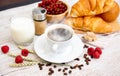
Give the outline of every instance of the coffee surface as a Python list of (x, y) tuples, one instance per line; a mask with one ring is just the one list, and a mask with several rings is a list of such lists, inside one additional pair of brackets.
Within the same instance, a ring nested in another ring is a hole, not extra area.
[(62, 28), (56, 28), (54, 29), (49, 31), (48, 33), (48, 37), (52, 40), (62, 42), (60, 41), (65, 41), (70, 39), (72, 36), (72, 31), (71, 33), (68, 29)]

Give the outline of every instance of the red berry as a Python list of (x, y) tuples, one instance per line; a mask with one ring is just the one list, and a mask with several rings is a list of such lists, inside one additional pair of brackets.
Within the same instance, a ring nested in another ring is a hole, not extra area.
[(89, 47), (87, 51), (88, 55), (93, 56), (94, 50), (95, 52), (94, 48), (90, 47), (90, 49)]
[(22, 49), (21, 54), (24, 56), (28, 56), (29, 51), (26, 49)]
[(9, 50), (9, 46), (5, 45), (1, 47), (1, 51), (5, 54), (6, 52), (7, 54)]
[(98, 51), (95, 51), (93, 54), (93, 58), (97, 58), (96, 59), (100, 58), (100, 55)]
[(102, 52), (101, 48), (97, 47), (96, 46), (95, 51), (97, 51), (101, 56)]
[(42, 3), (38, 3), (38, 7), (41, 7), (42, 5)]
[[(57, 0), (42, 0), (42, 3), (38, 3), (38, 7), (42, 7), (46, 9), (47, 10), (47, 14), (50, 14), (55, 15), (63, 13), (67, 10), (67, 6), (61, 1)], [(61, 11), (57, 10), (59, 9), (63, 11)]]
[(23, 59), (19, 54), (17, 57), (16, 55), (15, 62), (18, 63), (23, 63)]

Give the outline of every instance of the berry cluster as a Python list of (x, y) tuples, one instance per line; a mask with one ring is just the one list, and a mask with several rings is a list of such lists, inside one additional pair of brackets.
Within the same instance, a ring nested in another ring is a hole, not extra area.
[[(22, 56), (28, 56), (29, 52), (27, 49), (23, 49), (21, 50), (21, 55), (19, 55), (15, 57), (15, 61), (16, 63), (23, 63), (23, 59)], [(22, 55), (22, 56), (21, 55)]]
[(91, 47), (89, 49), (88, 47), (87, 53), (88, 51), (88, 55), (90, 55), (92, 57), (97, 59), (101, 57), (99, 56), (103, 53), (102, 52), (101, 48), (97, 47), (95, 49)]
[(46, 9), (47, 10), (47, 14), (55, 15), (63, 13), (67, 10), (67, 6), (61, 1), (57, 0), (42, 0), (42, 2), (40, 3), (38, 3), (38, 7), (42, 7)]
[[(29, 52), (27, 49), (23, 49), (22, 48), (21, 53), (22, 54), (15, 57), (15, 62), (18, 63), (23, 63), (23, 57), (22, 59), (21, 55), (23, 56), (28, 56)], [(5, 54), (7, 54), (9, 51), (9, 46), (7, 45), (5, 45), (1, 47), (1, 51)]]

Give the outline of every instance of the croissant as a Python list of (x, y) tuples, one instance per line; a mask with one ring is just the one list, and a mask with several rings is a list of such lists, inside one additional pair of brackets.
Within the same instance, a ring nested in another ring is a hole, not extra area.
[(78, 2), (73, 5), (70, 13), (70, 16), (75, 17), (83, 16), (96, 15), (109, 11), (112, 7), (114, 3), (114, 0), (79, 0)]
[(112, 9), (111, 9), (108, 11), (97, 16), (100, 16), (103, 20), (107, 22), (111, 22), (115, 20), (116, 20), (119, 15), (120, 9), (118, 3), (114, 1), (114, 5), (113, 5)]
[(110, 25), (101, 18), (100, 17), (92, 16), (89, 16), (85, 17), (68, 17), (65, 22), (66, 24), (70, 26), (74, 29), (85, 31), (91, 31), (95, 33), (109, 33), (113, 32), (112, 26)]

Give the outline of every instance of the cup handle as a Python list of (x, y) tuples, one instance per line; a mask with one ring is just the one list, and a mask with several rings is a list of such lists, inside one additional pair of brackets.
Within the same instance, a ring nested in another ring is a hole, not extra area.
[(56, 53), (58, 53), (58, 48), (59, 48), (58, 44), (54, 44), (52, 47), (53, 51)]

